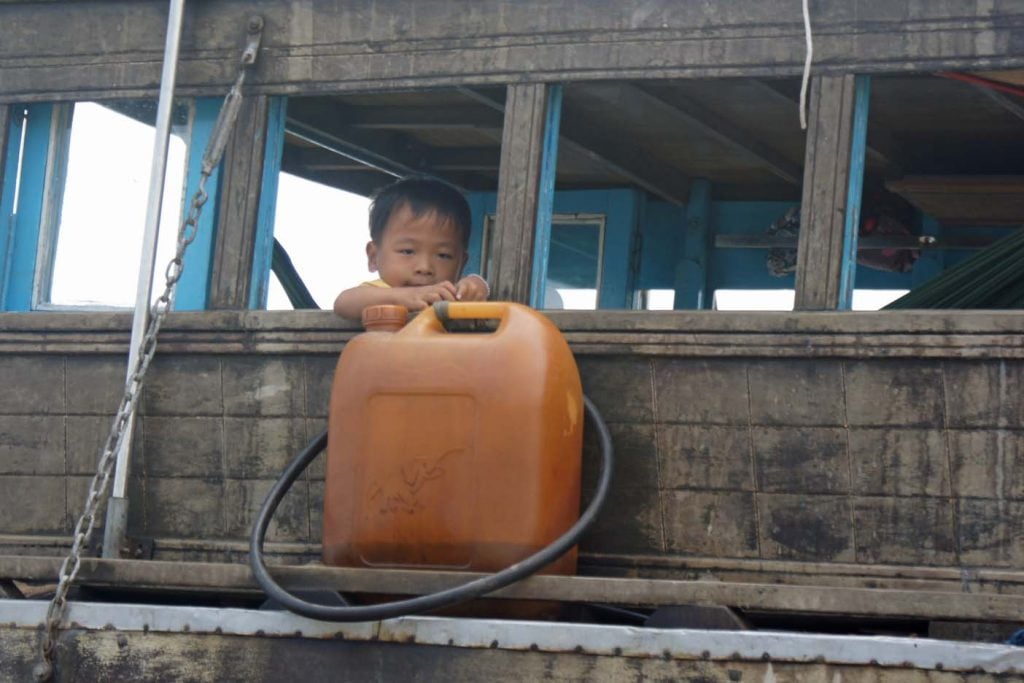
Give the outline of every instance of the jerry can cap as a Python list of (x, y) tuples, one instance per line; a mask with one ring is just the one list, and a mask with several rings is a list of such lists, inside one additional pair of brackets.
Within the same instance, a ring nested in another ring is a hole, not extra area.
[(405, 306), (390, 304), (367, 306), (362, 312), (361, 321), (365, 329), (377, 331), (396, 331), (400, 329), (406, 324), (408, 317), (408, 311)]

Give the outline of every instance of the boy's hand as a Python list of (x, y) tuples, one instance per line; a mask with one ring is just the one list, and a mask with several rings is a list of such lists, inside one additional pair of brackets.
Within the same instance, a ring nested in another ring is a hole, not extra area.
[(458, 281), (455, 286), (455, 299), (459, 301), (482, 301), (487, 300), (489, 293), (489, 287), (486, 281), (478, 275), (473, 274), (465, 277)]
[(403, 305), (411, 311), (421, 310), (439, 301), (452, 301), (456, 299), (456, 286), (447, 280), (436, 284), (414, 287), (403, 287), (394, 291), (402, 291)]

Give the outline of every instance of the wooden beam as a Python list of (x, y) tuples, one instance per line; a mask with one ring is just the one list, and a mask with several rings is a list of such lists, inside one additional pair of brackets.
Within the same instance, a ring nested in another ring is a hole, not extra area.
[(282, 163), (282, 169), (301, 176), (303, 170), (314, 171), (378, 171), (351, 158), (320, 147), (301, 147), (294, 145), (286, 145), (283, 152)]
[[(289, 95), (347, 91), (392, 90), (527, 80), (554, 82), (638, 78), (722, 78), (758, 74), (792, 76), (802, 67), (806, 46), (800, 13), (784, 1), (740, 0), (723, 3), (653, 3), (639, 13), (629, 2), (556, 0), (544, 3), (478, 0), (471, 11), (457, 11), (448, 3), (401, 0), (369, 4), (357, 13), (345, 1), (287, 3), (279, 0), (250, 0), (241, 14), (237, 0), (209, 0), (188, 5), (178, 81), (179, 92), (191, 95), (222, 95), (233, 76), (248, 13), (262, 14), (270, 29), (249, 85), (267, 94)], [(0, 101), (12, 102), (155, 96), (158, 90), (166, 12), (160, 2), (54, 0), (47, 2), (0, 2), (0, 56), (4, 77), (0, 82)], [(1022, 67), (1017, 41), (1024, 12), (1018, 3), (944, 2), (910, 3), (863, 2), (850, 12), (848, 0), (825, 0), (815, 3), (815, 70), (820, 74), (988, 70)]]
[[(6, 165), (7, 153), (7, 145), (9, 133), (11, 117), (12, 105), (0, 105), (0, 191), (3, 190)], [(4, 260), (0, 258), (0, 264)], [(6, 230), (2, 232), (6, 233)]]
[(393, 181), (394, 177), (371, 168), (363, 167), (357, 169), (339, 170), (324, 168), (312, 168), (292, 163), (287, 154), (282, 160), (281, 171), (330, 187), (335, 188), (366, 197), (373, 195), (376, 191)]
[[(620, 136), (616, 131), (598, 128), (586, 116), (563, 103), (561, 131), (559, 138), (559, 148), (583, 158), (659, 197), (673, 203), (685, 205), (688, 197), (690, 178), (677, 169), (651, 157), (633, 146), (616, 142)], [(500, 100), (471, 88), (462, 88), (460, 91), (497, 110), (503, 110), (504, 105)]]
[(500, 148), (496, 145), (492, 147), (431, 148), (426, 155), (426, 167), (432, 170), (443, 171), (475, 171), (496, 172), (499, 168), (501, 153)]
[[(300, 118), (290, 115), (287, 122), (288, 134), (299, 138), (316, 147), (395, 177), (419, 174), (434, 176), (464, 190), (468, 183), (449, 170), (462, 171), (466, 168), (446, 169), (431, 167), (430, 156), (436, 154), (435, 149), (421, 143), (409, 136), (393, 130), (358, 129), (345, 125), (348, 109), (325, 102), (305, 103), (299, 113)], [(349, 165), (345, 162), (338, 162), (341, 169)], [(325, 157), (319, 163), (331, 164)], [(496, 168), (496, 164), (491, 164), (490, 169)]]
[[(973, 250), (986, 248), (996, 242), (998, 238), (976, 236), (937, 238), (933, 236), (899, 235), (871, 235), (858, 237), (858, 250), (899, 249), (930, 250)], [(716, 235), (714, 241), (715, 248), (791, 249), (798, 247), (798, 237), (759, 233), (755, 234), (734, 234)]]
[(494, 299), (526, 304), (529, 300), (533, 253), (534, 230), (536, 219), (547, 95), (547, 86), (543, 84), (517, 84), (509, 86), (506, 99), (497, 202), (497, 222), (491, 235), (485, 261), (493, 264), (493, 270), (487, 273)]
[[(721, 581), (617, 578), (535, 575), (491, 595), (502, 598), (576, 602), (593, 602), (650, 607), (687, 604), (722, 605), (751, 610), (785, 613), (824, 614), (890, 618), (953, 619), (1017, 622), (1024, 607), (1024, 595), (983, 593), (936, 589), (880, 589), (800, 584), (793, 585)], [(252, 593), (259, 590), (247, 565), (83, 558), (78, 583), (87, 586), (172, 592)], [(272, 567), (272, 574), (287, 588), (332, 589), (355, 593), (410, 595), (424, 594), (452, 587), (483, 575), (477, 573), (287, 565)], [(0, 577), (38, 581), (56, 577), (61, 558), (39, 557), (0, 557)]]
[(628, 140), (623, 140), (620, 132), (606, 126), (599, 126), (567, 101), (563, 105), (562, 128), (564, 132), (560, 141), (564, 148), (579, 154), (650, 193), (672, 203), (684, 205), (688, 197), (691, 178), (676, 168), (654, 157)]
[[(620, 91), (621, 102), (627, 102), (639, 108), (646, 107), (673, 122), (697, 128), (710, 137), (750, 157), (778, 177), (794, 185), (802, 183), (802, 169), (784, 158), (780, 153), (758, 140), (753, 134), (729, 122), (678, 92), (666, 91), (659, 96), (640, 86), (621, 84), (616, 86)], [(588, 92), (596, 92), (595, 88), (587, 87)]]
[[(897, 159), (905, 158), (902, 146), (893, 137), (876, 125), (868, 131), (870, 137), (866, 150), (866, 155), (885, 169), (887, 174), (900, 177), (904, 172)], [(794, 119), (798, 117), (799, 107), (799, 99), (792, 96), (771, 82), (759, 79), (752, 78), (746, 80), (765, 97), (791, 107)]]
[(302, 118), (289, 116), (286, 123), (287, 134), (299, 138), (312, 145), (397, 177), (418, 173), (422, 170), (422, 156), (419, 146), (404, 136), (397, 133), (385, 133), (377, 131), (354, 131), (341, 124), (342, 118), (339, 111), (327, 103), (319, 103), (315, 106), (304, 108)]
[(264, 95), (244, 99), (220, 169), (221, 190), (211, 273), (208, 309), (244, 309), (248, 307), (263, 170), (268, 116), (269, 98)]
[[(576, 357), (615, 356), (643, 359), (643, 364), (658, 358), (671, 365), (677, 359), (814, 359), (852, 360), (862, 362), (902, 359), (1013, 361), (1010, 366), (1024, 358), (1024, 345), (1020, 344), (1020, 312), (1012, 311), (963, 310), (959, 311), (824, 312), (674, 311), (603, 310), (599, 311), (545, 311), (545, 315), (563, 332)], [(338, 348), (362, 331), (358, 323), (341, 321), (329, 311), (315, 312), (225, 310), (173, 313), (161, 329), (160, 353), (194, 355), (212, 354), (224, 358), (269, 355), (284, 357), (336, 358)], [(36, 312), (0, 315), (0, 354), (54, 356), (64, 354), (85, 359), (127, 354), (130, 313), (129, 312)], [(68, 546), (71, 540), (60, 536), (0, 534), (0, 548)], [(247, 545), (203, 540), (188, 546), (212, 554), (245, 552)], [(296, 553), (317, 554), (317, 547), (305, 546)], [(178, 553), (178, 546), (161, 542), (169, 553)], [(590, 377), (600, 377), (600, 371), (592, 370)], [(680, 557), (679, 563), (693, 558)]]
[(500, 132), (502, 125), (502, 117), (489, 107), (479, 107), (460, 105), (408, 106), (357, 105), (345, 107), (340, 121), (352, 128), (382, 130), (447, 130), (480, 129)]
[[(485, 187), (493, 191), (500, 160), (500, 150), (497, 144), (493, 147), (451, 148), (424, 148), (423, 164), (418, 173), (438, 177), (466, 190)], [(374, 178), (377, 185), (381, 184), (379, 179), (393, 178), (394, 174), (381, 171), (377, 168), (325, 148), (312, 146), (285, 145), (282, 161), (282, 170), (309, 179), (319, 175), (319, 182), (338, 187), (346, 183), (334, 183), (330, 178), (344, 179), (347, 175), (359, 174)]]
[(850, 156), (850, 147), (853, 119), (855, 75), (815, 77), (812, 81), (809, 106), (810, 120), (807, 136), (805, 169), (796, 272), (795, 310), (832, 310), (837, 308), (840, 298), (840, 281)]
[(1008, 112), (1019, 119), (1024, 120), (1024, 106), (1022, 106), (1016, 101), (1011, 98), (984, 85), (975, 83), (974, 87), (1001, 107)]

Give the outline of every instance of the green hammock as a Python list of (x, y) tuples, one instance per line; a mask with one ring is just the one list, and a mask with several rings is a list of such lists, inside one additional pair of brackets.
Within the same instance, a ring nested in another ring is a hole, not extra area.
[(1024, 308), (1024, 229), (1017, 229), (1009, 235), (887, 305), (884, 309), (1011, 309)]

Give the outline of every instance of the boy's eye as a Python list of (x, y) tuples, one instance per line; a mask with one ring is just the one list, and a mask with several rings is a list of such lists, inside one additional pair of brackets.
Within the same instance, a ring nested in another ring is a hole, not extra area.
[(449, 260), (453, 258), (453, 255), (449, 253), (445, 253), (441, 252), (442, 253), (438, 253), (438, 257), (445, 260)]
[(414, 250), (410, 248), (401, 248), (397, 250), (400, 254), (407, 255), (412, 255), (414, 252)]

